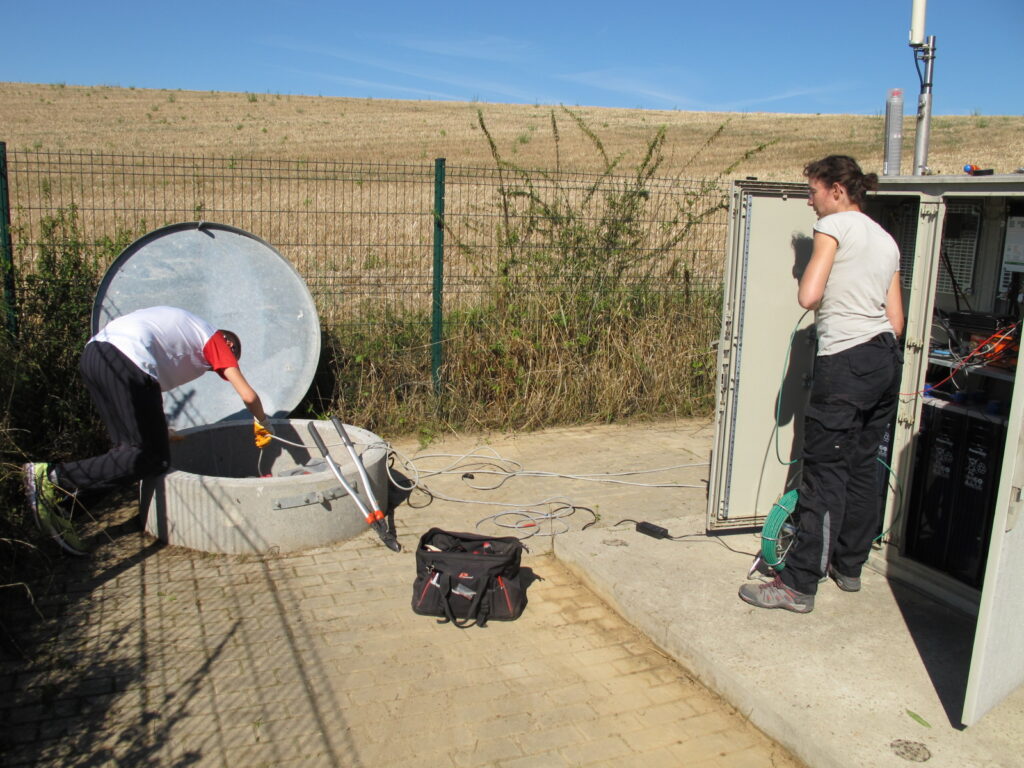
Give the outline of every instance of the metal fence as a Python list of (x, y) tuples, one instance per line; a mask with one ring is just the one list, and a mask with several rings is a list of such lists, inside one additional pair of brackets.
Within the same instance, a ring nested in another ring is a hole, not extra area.
[[(124, 232), (136, 237), (160, 226), (183, 221), (210, 221), (245, 229), (270, 243), (297, 267), (315, 297), (325, 323), (354, 323), (382, 312), (429, 314), (434, 290), (435, 184), (438, 164), (412, 165), (28, 151), (6, 152), (14, 271), (27, 268), (37, 256), (44, 222), (59, 212), (74, 210), (83, 242), (98, 242)], [(508, 215), (521, 223), (530, 199), (552, 199), (575, 208), (583, 226), (596, 224), (604, 199), (632, 182), (630, 177), (538, 172), (527, 178), (504, 170), (447, 166), (444, 172), (444, 307), (483, 301), (502, 277), (507, 277)], [(691, 216), (687, 235), (658, 257), (664, 268), (655, 270), (659, 290), (716, 290), (720, 282), (725, 214), (717, 210), (695, 220), (693, 212), (707, 209), (723, 197), (717, 186), (676, 179), (652, 179), (647, 182), (643, 219), (632, 223), (654, 240), (669, 238), (672, 228), (688, 225), (679, 216)], [(545, 291), (545, 285), (523, 285), (519, 289)], [(579, 201), (588, 195), (595, 202), (585, 209)]]

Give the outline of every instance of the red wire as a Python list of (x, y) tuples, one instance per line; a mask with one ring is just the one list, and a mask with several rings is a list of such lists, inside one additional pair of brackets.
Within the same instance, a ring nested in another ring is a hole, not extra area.
[[(970, 353), (961, 359), (959, 364), (953, 368), (948, 376), (934, 384), (929, 386), (932, 390), (949, 380), (966, 365), (967, 361), (981, 350), (985, 345), (998, 336), (1004, 336), (1015, 330), (1020, 323), (1018, 322), (1005, 329), (998, 329), (991, 335), (978, 344)], [(926, 390), (904, 393), (899, 393), (899, 397), (910, 396), (915, 396), (919, 394), (923, 394)]]

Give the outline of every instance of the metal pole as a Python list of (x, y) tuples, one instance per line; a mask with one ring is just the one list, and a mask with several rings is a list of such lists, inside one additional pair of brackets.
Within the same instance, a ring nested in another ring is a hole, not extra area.
[(0, 142), (0, 268), (3, 278), (3, 298), (6, 327), (12, 336), (17, 335), (17, 319), (15, 303), (15, 292), (13, 254), (10, 220), (10, 206), (6, 142)]
[(914, 166), (913, 176), (928, 174), (927, 162), (929, 145), (930, 122), (932, 110), (932, 92), (934, 63), (936, 47), (935, 42), (935, 36), (928, 36), (924, 45), (914, 47), (915, 56), (916, 60), (925, 62), (925, 70), (921, 85), (921, 90), (919, 98), (916, 128)]
[(436, 158), (435, 162), (434, 183), (433, 281), (431, 340), (431, 370), (434, 394), (438, 396), (441, 392), (441, 383), (440, 370), (442, 362), (443, 303), (444, 229), (445, 167), (445, 158)]

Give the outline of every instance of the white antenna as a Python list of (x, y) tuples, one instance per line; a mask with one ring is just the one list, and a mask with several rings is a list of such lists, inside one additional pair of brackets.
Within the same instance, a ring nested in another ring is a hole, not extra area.
[[(930, 127), (933, 72), (936, 46), (934, 36), (925, 37), (925, 21), (927, 0), (913, 0), (909, 44), (913, 49), (921, 85), (918, 107), (913, 175), (924, 175), (928, 173), (927, 160)], [(921, 72), (920, 62), (924, 62), (924, 73)]]
[(911, 25), (909, 37), (909, 45), (913, 47), (923, 46), (925, 42), (925, 21), (927, 0), (913, 0), (911, 20)]

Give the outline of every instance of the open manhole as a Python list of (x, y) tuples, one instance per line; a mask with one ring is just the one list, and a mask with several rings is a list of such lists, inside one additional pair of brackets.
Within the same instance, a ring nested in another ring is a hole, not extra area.
[[(182, 432), (183, 439), (172, 443), (172, 470), (143, 484), (141, 502), (148, 532), (167, 543), (204, 551), (242, 554), (275, 551), (285, 552), (325, 545), (351, 538), (368, 529), (360, 512), (315, 448), (301, 448), (276, 440), (261, 451), (253, 445), (251, 422), (228, 423), (196, 427)], [(387, 499), (386, 447), (376, 434), (349, 425), (346, 429), (361, 454), (375, 499)], [(357, 470), (329, 421), (319, 421), (314, 424), (350, 486), (365, 495)], [(306, 420), (274, 420), (276, 435), (293, 444), (311, 444)]]
[[(345, 492), (316, 449), (309, 447), (308, 421), (287, 418), (311, 386), (320, 353), (320, 323), (309, 290), (293, 266), (264, 240), (234, 227), (206, 222), (188, 222), (160, 228), (131, 243), (112, 265), (102, 280), (93, 308), (92, 324), (94, 333), (112, 319), (140, 308), (163, 305), (184, 308), (220, 327), (235, 331), (242, 340), (241, 370), (258, 393), (281, 438), (260, 451), (253, 443), (252, 419), (230, 385), (211, 373), (163, 394), (168, 423), (183, 440), (171, 442), (171, 471), (142, 483), (140, 503), (148, 531), (164, 542), (204, 551), (230, 553), (288, 551), (330, 544), (360, 534), (367, 526), (354, 501)], [(387, 499), (386, 449), (378, 436), (354, 426), (347, 429), (362, 456), (375, 498)], [(329, 422), (314, 423), (349, 484), (362, 495), (358, 473)]]

